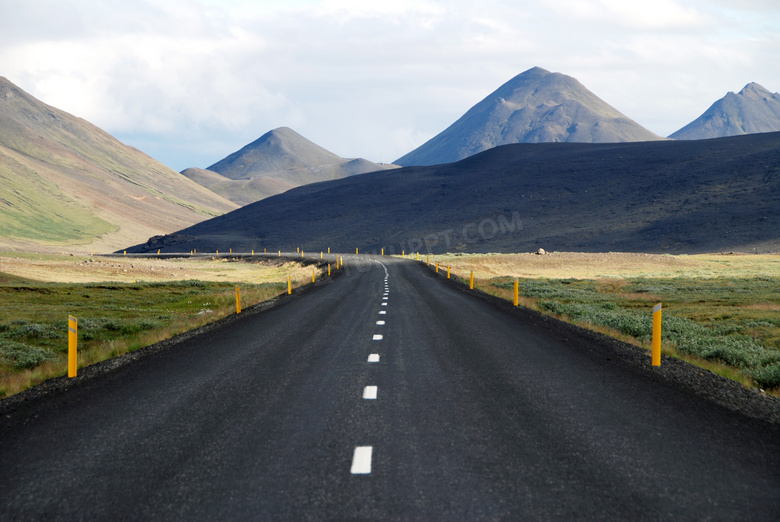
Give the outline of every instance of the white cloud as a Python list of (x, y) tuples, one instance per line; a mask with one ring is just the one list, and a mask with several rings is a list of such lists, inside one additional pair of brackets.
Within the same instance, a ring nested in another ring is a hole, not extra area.
[(555, 2), (436, 0), (327, 0), (319, 1), (193, 0), (104, 2), (95, 0), (51, 1), (0, 2), (0, 73), (44, 101), (85, 118), (176, 168), (209, 165), (273, 128), (286, 125), (339, 155), (392, 161), (444, 129), (474, 104), (513, 76), (535, 65), (577, 77), (590, 90), (655, 133), (668, 134), (688, 123), (728, 90), (736, 90), (753, 80), (774, 91), (780, 89), (780, 73), (774, 65), (780, 46), (780, 16), (772, 1), (716, 0), (559, 0)]

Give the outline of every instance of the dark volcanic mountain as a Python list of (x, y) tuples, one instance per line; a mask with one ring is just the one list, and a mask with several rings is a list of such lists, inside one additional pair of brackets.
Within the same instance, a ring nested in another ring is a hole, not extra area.
[(280, 193), (297, 186), (369, 172), (397, 168), (397, 165), (380, 165), (364, 159), (344, 159), (315, 144), (287, 127), (281, 127), (265, 134), (258, 139), (206, 169), (186, 169), (182, 174), (236, 203), (243, 205)]
[(780, 94), (771, 92), (756, 83), (749, 83), (737, 94), (730, 92), (724, 97), (716, 102), (698, 118), (673, 134), (669, 138), (680, 140), (694, 140), (757, 133), (780, 131)]
[(657, 140), (662, 139), (628, 118), (596, 96), (574, 78), (535, 67), (513, 78), (469, 110), (466, 114), (445, 130), (418, 148), (394, 162), (404, 166), (441, 164), (459, 160), (499, 145), (515, 143), (567, 142), (602, 143)]
[(780, 132), (708, 140), (594, 144), (561, 143), (505, 145), (455, 163), (369, 174), (300, 187), (189, 228), (163, 240), (155, 239), (133, 250), (153, 251), (161, 247), (170, 252), (258, 249), (320, 251), (331, 247), (333, 251), (352, 252), (358, 246), (364, 253), (384, 247), (386, 252), (419, 251), (523, 252), (541, 248), (553, 251), (620, 251), (688, 253), (730, 250), (753, 251), (780, 250)]
[(112, 250), (155, 234), (170, 232), (237, 208), (235, 204), (213, 193), (139, 151), (122, 143), (92, 124), (41, 102), (0, 76), (0, 248), (34, 250)]

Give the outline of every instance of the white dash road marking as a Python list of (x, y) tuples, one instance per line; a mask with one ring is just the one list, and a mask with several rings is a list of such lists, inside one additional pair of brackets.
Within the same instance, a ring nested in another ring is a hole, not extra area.
[(388, 297), (386, 296), (382, 298), (384, 299), (382, 300), (388, 300)]
[(380, 362), (380, 355), (378, 354), (370, 354), (368, 357), (368, 362), (371, 363), (376, 363)]
[(389, 303), (384, 302), (380, 305), (385, 306), (389, 305), (387, 304)]
[(381, 340), (383, 339), (383, 335), (379, 334), (374, 334), (373, 336), (373, 340)]
[(373, 446), (359, 446), (355, 447), (351, 469), (351, 474), (371, 474), (371, 465)]
[(385, 311), (380, 311), (379, 314), (382, 315), (386, 315), (387, 312)]
[(363, 395), (363, 399), (372, 400), (378, 399), (377, 398), (378, 386), (366, 386), (364, 389)]
[(381, 320), (376, 322), (377, 325), (385, 325), (385, 321), (383, 320)]

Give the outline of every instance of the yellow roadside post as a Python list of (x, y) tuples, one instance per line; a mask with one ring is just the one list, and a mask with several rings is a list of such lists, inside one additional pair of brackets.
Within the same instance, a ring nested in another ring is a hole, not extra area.
[(291, 279), (289, 275), (288, 278), (288, 295), (290, 295), (292, 291), (291, 283)]
[(241, 307), (240, 290), (238, 286), (235, 286), (236, 306), (236, 313), (239, 314), (241, 313)]
[(304, 258), (304, 253), (305, 252), (301, 251), (301, 258)]
[(417, 252), (416, 255), (416, 260), (419, 261), (419, 252)]
[(254, 256), (254, 250), (252, 250), (251, 253), (252, 256)]
[(359, 253), (359, 249), (357, 247), (356, 249), (356, 255), (360, 254)]
[(661, 366), (661, 337), (662, 315), (662, 304), (658, 303), (653, 309), (653, 328), (652, 351), (652, 366)]
[(232, 248), (230, 248), (229, 251), (229, 253), (233, 254), (232, 253)]
[(279, 249), (278, 253), (278, 257), (281, 257), (281, 252)]
[(267, 248), (264, 248), (264, 253), (267, 253)]
[(451, 267), (449, 265), (447, 268), (447, 278), (450, 279), (450, 271)]
[(219, 255), (219, 251), (217, 248), (216, 253), (216, 255)]
[(474, 272), (472, 271), (470, 275), (470, 289), (473, 289), (474, 287)]
[(126, 249), (123, 254), (125, 257), (127, 254)]
[(69, 315), (68, 320), (68, 377), (72, 378), (77, 376), (77, 318)]
[(195, 249), (197, 248), (193, 249), (193, 253), (197, 254), (195, 253), (197, 253), (197, 249)]
[(315, 270), (313, 267), (312, 272), (312, 283), (315, 283)]
[(515, 278), (514, 285), (514, 298), (513, 303), (516, 308), (519, 304), (519, 280)]
[(327, 252), (329, 255), (331, 252), (331, 251), (330, 247), (328, 247)]
[(437, 261), (435, 265), (435, 270), (437, 274), (439, 271), (439, 262)]
[(321, 259), (323, 259), (323, 253), (321, 250)]
[(160, 253), (160, 249), (158, 249), (157, 254), (159, 257)]
[(328, 264), (328, 276), (331, 276), (331, 264)]
[(381, 248), (381, 255), (384, 256), (384, 248)]
[(405, 252), (406, 251), (402, 250), (402, 258), (405, 258)]
[(430, 256), (427, 256), (427, 266), (430, 266)]

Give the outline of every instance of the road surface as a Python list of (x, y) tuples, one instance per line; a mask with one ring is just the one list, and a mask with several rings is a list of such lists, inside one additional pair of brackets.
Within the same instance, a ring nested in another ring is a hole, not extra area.
[(252, 313), (46, 400), (38, 401), (0, 420), (0, 519), (5, 520), (167, 520), (255, 519), (262, 520), (383, 519), (392, 520), (661, 519), (779, 520), (780, 516), (780, 439), (777, 428), (743, 417), (625, 367), (575, 339), (565, 338), (548, 324), (536, 324), (444, 283), (421, 264), (393, 258), (362, 256), (359, 262), (346, 256), (348, 274), (289, 298), (270, 310)]

